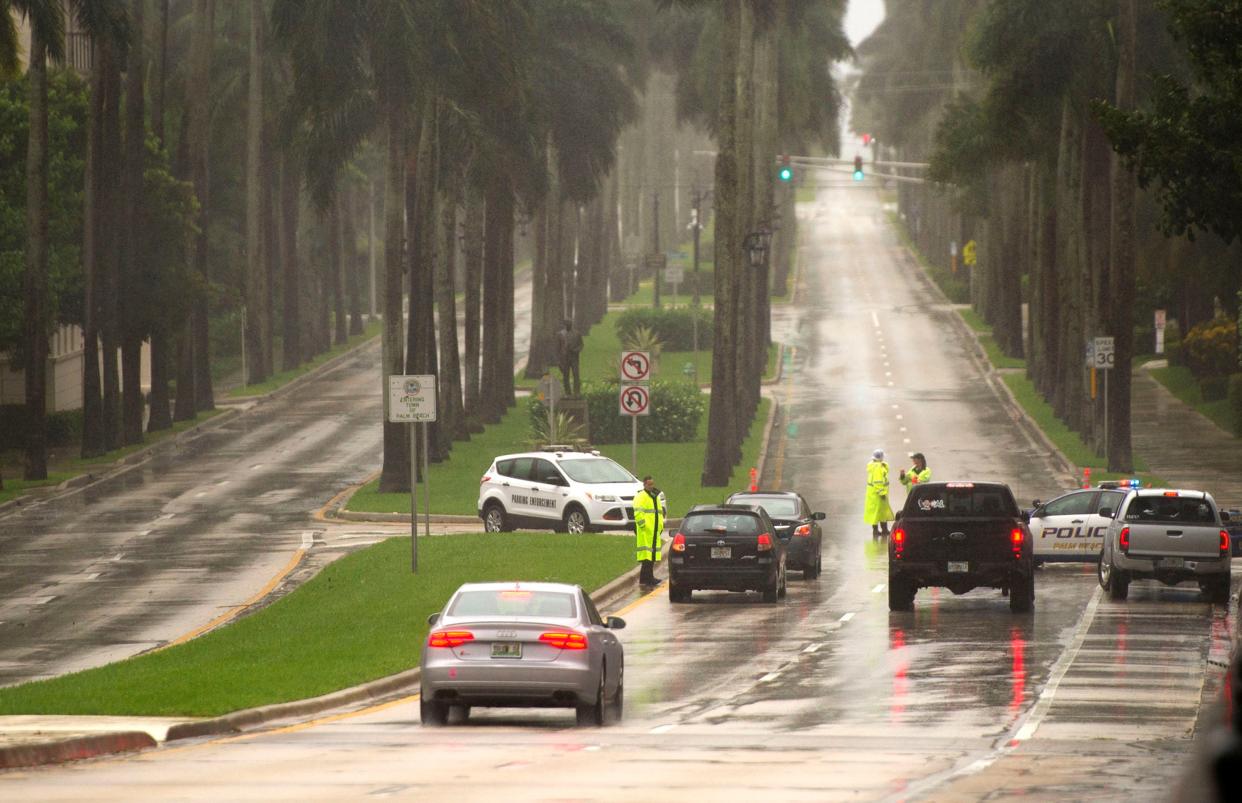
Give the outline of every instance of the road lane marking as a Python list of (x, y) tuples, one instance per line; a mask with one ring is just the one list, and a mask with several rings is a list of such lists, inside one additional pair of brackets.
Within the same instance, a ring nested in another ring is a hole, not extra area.
[(854, 616), (856, 612), (848, 612), (840, 617), (839, 621), (843, 622), (847, 622), (851, 620)]
[(663, 734), (675, 728), (676, 724), (663, 724), (653, 728), (648, 732), (651, 734)]
[(326, 512), (347, 496), (351, 494), (380, 476), (383, 471), (377, 470), (371, 474), (364, 478), (360, 483), (347, 487), (335, 495), (319, 509), (315, 511), (312, 517), (318, 521), (330, 521)]
[(904, 444), (910, 444), (910, 442), (911, 442), (909, 438), (902, 439)]
[(153, 530), (149, 529), (145, 530), (144, 530), (139, 533), (140, 536), (145, 536), (150, 534)]
[(880, 326), (880, 324), (877, 312), (875, 310), (871, 310), (871, 315), (874, 327), (878, 329)]
[(814, 653), (823, 646), (823, 643), (813, 643), (804, 648), (803, 653), (805, 654)]
[(902, 414), (897, 414), (896, 416), (896, 420), (903, 420), (903, 418), (904, 418)]
[(772, 682), (780, 677), (780, 671), (769, 673), (760, 678), (759, 682), (762, 683)]
[(302, 533), (301, 548), (304, 551), (309, 549), (313, 546), (314, 536), (315, 535), (314, 531), (305, 531)]
[(872, 593), (880, 593), (886, 588), (886, 584), (878, 584), (872, 589)]
[(113, 562), (119, 561), (123, 558), (125, 553), (121, 552), (116, 554), (111, 560)]

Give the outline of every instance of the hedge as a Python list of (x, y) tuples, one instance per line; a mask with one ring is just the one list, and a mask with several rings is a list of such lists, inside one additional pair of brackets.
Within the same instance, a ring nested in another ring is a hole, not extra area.
[(694, 347), (694, 315), (698, 315), (699, 321), (698, 326), (700, 343), (709, 342), (713, 324), (713, 312), (701, 308), (697, 310), (687, 307), (657, 309), (649, 307), (631, 307), (616, 317), (615, 326), (619, 340), (624, 344), (638, 327), (646, 327), (652, 330), (660, 340), (664, 351), (691, 351)]
[[(700, 420), (706, 409), (706, 398), (694, 384), (679, 381), (656, 380), (649, 385), (651, 393), (651, 414), (639, 418), (639, 441), (646, 443), (674, 443), (689, 442), (695, 439)], [(615, 381), (584, 383), (582, 396), (588, 401), (590, 424), (589, 440), (595, 445), (629, 442), (631, 435), (630, 417), (619, 414), (619, 383)], [(545, 405), (535, 396), (530, 396), (528, 410), (532, 424), (547, 415)]]
[[(64, 411), (47, 414), (47, 430), (48, 446), (60, 447), (80, 442), (83, 428), (83, 414), (81, 409)], [(26, 432), (30, 429), (25, 405), (0, 405), (0, 450), (24, 449)]]

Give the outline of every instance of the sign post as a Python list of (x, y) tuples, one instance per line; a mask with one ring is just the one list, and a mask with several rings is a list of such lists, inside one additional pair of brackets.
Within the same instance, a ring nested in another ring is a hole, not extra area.
[(1155, 344), (1155, 354), (1164, 354), (1164, 339), (1166, 324), (1166, 309), (1155, 309), (1154, 314)]
[(1113, 336), (1100, 336), (1094, 338), (1093, 348), (1094, 356), (1094, 368), (1105, 371), (1103, 379), (1104, 404), (1105, 408), (1104, 421), (1104, 440), (1106, 452), (1109, 444), (1108, 411), (1108, 370), (1115, 366), (1114, 340)]
[(418, 454), (416, 424), (423, 424), (422, 438), (423, 444), (422, 455), (425, 513), (425, 533), (429, 535), (429, 515), (428, 444), (427, 423), (437, 419), (437, 388), (435, 375), (390, 375), (388, 379), (389, 399), (389, 422), (409, 424), (411, 509), (411, 571), (416, 574), (418, 569), (417, 550), (417, 497), (416, 470)]
[(641, 351), (625, 351), (621, 353), (620, 368), (620, 376), (622, 383), (619, 393), (619, 414), (631, 416), (631, 472), (637, 477), (637, 452), (638, 416), (650, 414), (650, 392), (646, 383), (650, 380), (651, 372), (650, 353)]

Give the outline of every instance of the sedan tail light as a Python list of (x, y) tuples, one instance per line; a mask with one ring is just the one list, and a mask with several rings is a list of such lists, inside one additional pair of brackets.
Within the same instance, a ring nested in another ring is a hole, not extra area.
[(793, 534), (796, 536), (805, 537), (809, 537), (811, 534), (811, 526), (808, 524), (803, 524), (796, 528)]
[(1228, 532), (1222, 529), (1220, 532), (1220, 556), (1224, 557), (1230, 554), (1230, 537)]
[(586, 637), (582, 634), (571, 631), (559, 631), (555, 632), (546, 632), (540, 635), (539, 641), (555, 648), (569, 650), (585, 650), (588, 646)]
[(757, 545), (757, 550), (761, 552), (769, 551), (773, 548), (773, 544), (771, 536), (769, 533), (763, 533), (758, 536)]
[(678, 531), (674, 536), (671, 545), (671, 550), (675, 552), (684, 552), (686, 549), (686, 542), (684, 534)]
[(1130, 546), (1130, 527), (1124, 527), (1119, 534), (1119, 546), (1124, 554), (1128, 554)]
[(455, 648), (474, 640), (473, 632), (468, 631), (435, 631), (430, 634), (428, 641), (428, 646), (435, 648)]

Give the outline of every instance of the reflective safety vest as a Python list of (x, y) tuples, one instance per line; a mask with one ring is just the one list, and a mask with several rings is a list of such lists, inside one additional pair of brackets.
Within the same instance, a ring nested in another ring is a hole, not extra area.
[(913, 484), (925, 483), (930, 481), (931, 477), (930, 468), (926, 467), (921, 471), (917, 471), (912, 467), (905, 472), (901, 478), (902, 484), (908, 488)]
[(657, 561), (661, 560), (660, 537), (663, 530), (667, 508), (665, 496), (662, 491), (654, 497), (644, 489), (636, 494), (633, 501), (637, 551), (636, 552), (636, 561)]

